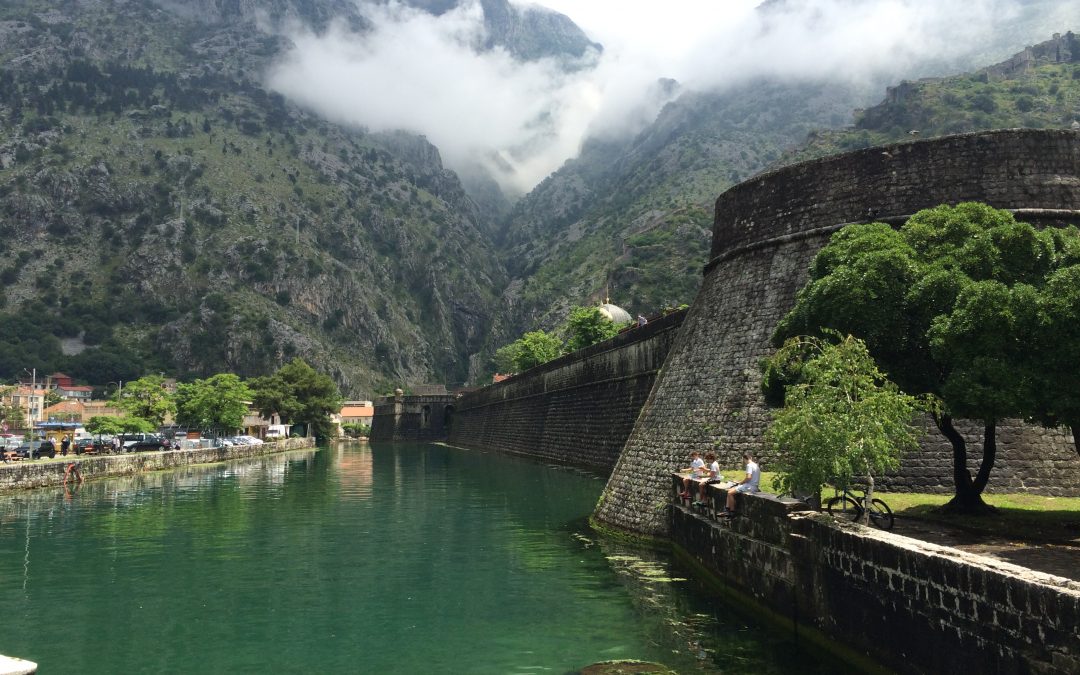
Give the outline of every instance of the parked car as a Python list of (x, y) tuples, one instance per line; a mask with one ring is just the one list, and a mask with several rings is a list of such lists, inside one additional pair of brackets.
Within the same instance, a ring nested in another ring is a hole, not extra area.
[(171, 445), (171, 441), (163, 436), (152, 434), (141, 434), (141, 437), (129, 444), (125, 444), (125, 450), (133, 452), (155, 450), (161, 451), (170, 449)]
[(80, 455), (92, 450), (95, 452), (102, 452), (95, 445), (95, 440), (91, 437), (79, 437), (81, 438), (76, 438), (73, 444), (72, 449), (76, 455)]
[(15, 452), (20, 456), (24, 458), (34, 458), (47, 457), (52, 458), (56, 456), (56, 448), (52, 441), (48, 440), (36, 441), (37, 440), (24, 443), (16, 448)]
[(235, 445), (259, 445), (263, 444), (263, 440), (247, 435), (243, 435), (237, 436), (231, 438)]

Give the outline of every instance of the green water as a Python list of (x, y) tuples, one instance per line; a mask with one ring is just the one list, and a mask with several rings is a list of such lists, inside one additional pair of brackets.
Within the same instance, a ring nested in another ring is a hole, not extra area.
[(835, 667), (778, 635), (747, 622), (692, 582), (669, 580), (686, 575), (666, 559), (599, 540), (585, 522), (604, 484), (598, 477), (525, 459), (425, 445), (341, 447), (88, 483), (71, 492), (53, 488), (0, 497), (0, 653), (38, 661), (42, 673), (566, 673), (600, 660), (631, 658), (659, 661), (682, 672), (825, 672)]

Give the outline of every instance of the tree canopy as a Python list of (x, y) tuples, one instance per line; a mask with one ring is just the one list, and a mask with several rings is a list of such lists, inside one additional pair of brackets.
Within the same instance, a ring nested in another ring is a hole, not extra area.
[(93, 416), (85, 424), (86, 431), (95, 434), (118, 435), (128, 433), (148, 433), (154, 431), (157, 425), (143, 418), (133, 416), (117, 417)]
[(516, 341), (497, 350), (495, 357), (496, 366), (500, 372), (521, 372), (555, 359), (562, 354), (563, 348), (562, 341), (553, 334), (542, 331), (532, 331), (525, 334)]
[(256, 378), (251, 381), (253, 403), (263, 416), (268, 418), (275, 414), (280, 415), (283, 422), (306, 425), (310, 434), (320, 438), (329, 437), (331, 430), (330, 415), (340, 411), (342, 399), (336, 385), (330, 377), (316, 371), (302, 359), (298, 358), (283, 366), (272, 375)]
[(913, 418), (922, 406), (916, 398), (904, 393), (881, 372), (861, 339), (827, 332), (828, 339), (809, 336), (789, 338), (774, 355), (763, 362), (766, 388), (779, 379), (787, 382), (784, 407), (775, 412), (765, 438), (781, 457), (778, 480), (782, 490), (796, 494), (817, 494), (826, 482), (847, 489), (855, 476), (866, 477), (869, 484), (867, 499), (872, 499), (874, 475), (898, 468), (902, 451), (917, 448), (919, 435), (913, 424)]
[(130, 414), (153, 422), (156, 426), (160, 426), (168, 415), (175, 413), (176, 407), (173, 399), (164, 388), (164, 378), (159, 375), (149, 375), (128, 383), (122, 390), (118, 390), (116, 397), (116, 404)]
[(179, 424), (195, 429), (231, 431), (242, 427), (244, 417), (248, 409), (248, 403), (252, 398), (252, 390), (236, 375), (226, 373), (178, 385), (176, 397), (176, 417)]
[[(836, 233), (811, 264), (809, 283), (798, 293), (795, 307), (780, 323), (772, 339), (776, 347), (795, 335), (819, 335), (825, 327), (862, 338), (886, 374), (908, 394), (938, 396), (942, 404), (933, 419), (952, 445), (956, 494), (949, 507), (968, 511), (985, 509), (981, 496), (996, 458), (995, 424), (1004, 417), (1023, 417), (1049, 424), (1074, 424), (1077, 384), (1056, 374), (1080, 346), (1075, 325), (1075, 287), (1067, 288), (1078, 273), (1080, 236), (1076, 228), (1038, 229), (1015, 220), (1011, 213), (974, 202), (917, 212), (899, 231), (884, 223), (852, 224)], [(982, 420), (984, 429), (982, 461), (974, 478), (967, 467), (967, 442), (952, 424), (954, 416)], [(1053, 380), (1053, 399), (1041, 382), (1046, 378)]]
[(602, 313), (598, 307), (574, 307), (571, 311), (563, 328), (566, 338), (565, 350), (569, 353), (598, 343), (615, 336), (621, 327)]

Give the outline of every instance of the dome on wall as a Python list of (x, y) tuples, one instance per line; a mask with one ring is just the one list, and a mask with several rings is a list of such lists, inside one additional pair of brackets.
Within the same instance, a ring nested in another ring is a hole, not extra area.
[(633, 320), (630, 314), (625, 310), (613, 304), (606, 303), (599, 306), (600, 312), (614, 323), (619, 324), (627, 323)]

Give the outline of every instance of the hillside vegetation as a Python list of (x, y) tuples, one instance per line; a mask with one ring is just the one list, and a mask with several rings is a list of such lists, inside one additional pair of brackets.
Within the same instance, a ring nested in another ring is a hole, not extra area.
[(1040, 129), (1069, 128), (1075, 123), (1080, 127), (1080, 40), (1071, 32), (1036, 46), (1007, 62), (972, 73), (903, 83), (889, 89), (886, 100), (857, 114), (854, 127), (846, 129), (811, 133), (806, 144), (785, 158), (785, 162), (812, 158), (904, 140), (991, 129), (1023, 127)]
[(62, 368), (79, 378), (98, 382), (156, 370), (201, 376), (224, 370), (250, 377), (300, 354), (335, 377), (345, 390), (367, 390), (403, 379), (465, 379), (469, 355), (476, 352), (504, 275), (480, 224), (480, 216), (453, 174), (443, 168), (436, 149), (418, 136), (351, 131), (316, 119), (264, 89), (250, 76), (280, 49), (279, 38), (251, 31), (248, 24), (211, 25), (186, 21), (151, 4), (133, 1), (97, 10), (56, 1), (7, 5), (0, 15), (0, 277), (4, 281), (2, 325), (26, 327), (0, 338), (0, 378), (20, 374), (23, 367)]

